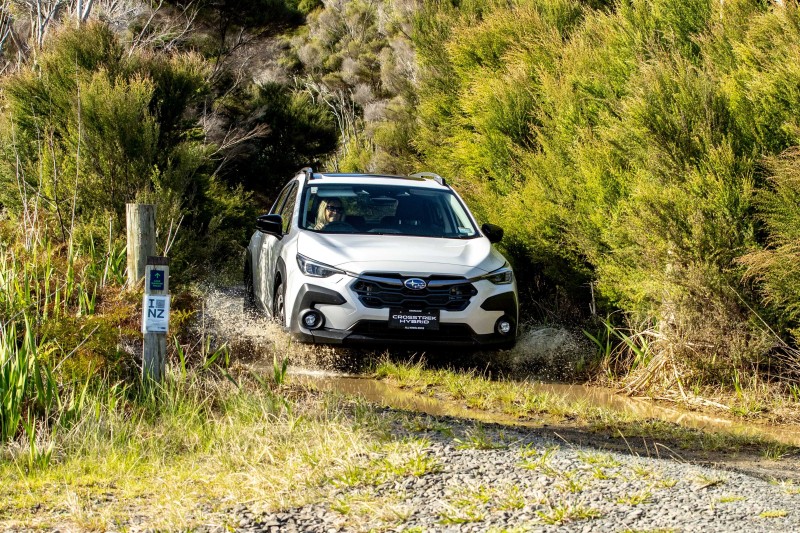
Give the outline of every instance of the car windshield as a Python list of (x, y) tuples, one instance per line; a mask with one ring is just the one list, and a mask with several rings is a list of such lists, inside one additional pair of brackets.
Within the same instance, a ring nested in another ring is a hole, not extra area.
[(450, 191), (404, 185), (321, 184), (308, 186), (304, 194), (300, 215), (300, 227), (310, 230), (327, 233), (391, 234), (445, 238), (470, 238), (478, 236), (478, 232), (466, 210), (456, 195)]

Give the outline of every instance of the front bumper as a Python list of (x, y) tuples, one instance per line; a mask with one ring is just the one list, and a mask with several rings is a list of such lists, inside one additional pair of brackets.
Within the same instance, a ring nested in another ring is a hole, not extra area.
[(365, 320), (357, 322), (352, 329), (344, 331), (340, 330), (324, 329), (298, 335), (298, 340), (317, 343), (371, 346), (405, 346), (414, 347), (418, 346), (448, 348), (475, 348), (486, 347), (509, 348), (515, 344), (515, 334), (511, 333), (504, 336), (497, 334), (486, 334), (482, 335), (474, 333), (467, 324), (444, 323), (438, 331), (425, 331), (403, 330), (389, 329), (386, 322)]
[[(348, 285), (333, 280), (328, 286), (305, 283), (300, 286), (292, 306), (290, 328), (293, 337), (302, 342), (345, 345), (454, 347), (467, 348), (491, 347), (498, 348), (509, 348), (515, 344), (518, 320), (518, 301), (515, 286), (504, 287), (504, 291), (497, 290), (495, 286), (484, 287), (466, 309), (457, 312), (441, 311), (439, 330), (410, 330), (390, 328), (388, 323), (389, 309), (376, 309), (363, 307), (351, 291), (344, 290)], [(301, 315), (312, 308), (321, 313), (325, 318), (322, 328), (310, 330), (301, 325)], [(511, 323), (511, 331), (504, 335), (495, 331), (495, 325), (501, 317)]]

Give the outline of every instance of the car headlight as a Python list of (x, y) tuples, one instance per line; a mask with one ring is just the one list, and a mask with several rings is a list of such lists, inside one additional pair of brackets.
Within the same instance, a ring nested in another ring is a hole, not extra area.
[(296, 259), (302, 273), (308, 276), (321, 278), (328, 277), (335, 274), (344, 274), (345, 272), (336, 268), (313, 260), (300, 254), (297, 254)]
[(510, 284), (513, 280), (513, 272), (510, 266), (507, 264), (502, 267), (485, 275), (475, 278), (475, 281), (483, 280), (487, 280), (496, 285)]

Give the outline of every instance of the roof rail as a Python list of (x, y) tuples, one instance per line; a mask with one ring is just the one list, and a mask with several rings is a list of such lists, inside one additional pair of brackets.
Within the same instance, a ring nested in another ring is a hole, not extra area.
[(314, 173), (312, 167), (308, 166), (310, 167), (304, 167), (298, 171), (298, 174), (301, 173), (305, 174), (305, 180), (307, 183), (310, 179), (314, 179)]
[(424, 178), (431, 178), (435, 181), (442, 186), (448, 186), (446, 180), (438, 174), (430, 172), (417, 172), (419, 173), (410, 174), (409, 177)]

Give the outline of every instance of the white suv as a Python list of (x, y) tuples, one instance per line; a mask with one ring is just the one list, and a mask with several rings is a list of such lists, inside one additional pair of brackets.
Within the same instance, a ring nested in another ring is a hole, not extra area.
[(511, 347), (515, 342), (518, 319), (518, 298), (513, 271), (504, 257), (491, 246), (502, 238), (502, 228), (486, 223), (480, 229), (462, 200), (442, 178), (430, 172), (404, 176), (316, 173), (305, 167), (283, 189), (269, 213), (259, 217), (245, 257), (245, 280), (248, 304), (266, 311), (302, 342), (350, 344), (398, 344)]

